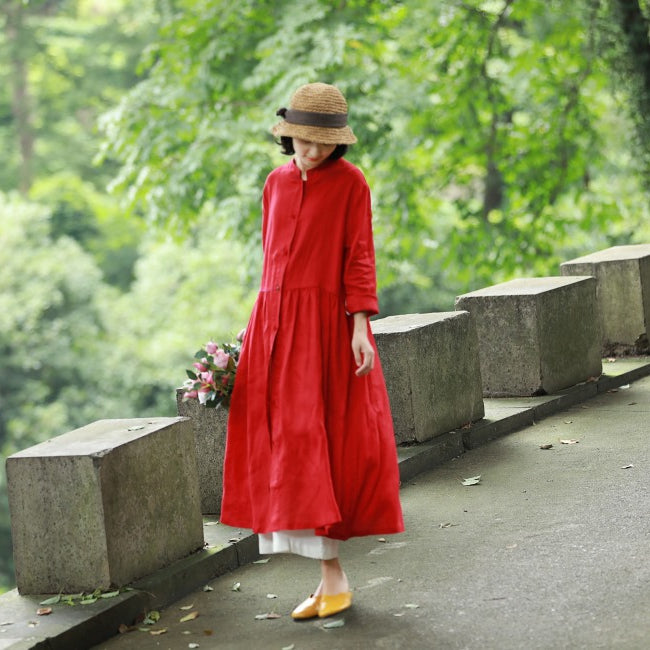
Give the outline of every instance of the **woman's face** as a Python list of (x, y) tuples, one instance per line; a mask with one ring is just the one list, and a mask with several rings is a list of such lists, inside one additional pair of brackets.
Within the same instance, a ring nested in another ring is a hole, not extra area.
[(295, 159), (298, 166), (303, 172), (317, 167), (329, 157), (336, 147), (336, 145), (332, 145), (315, 143), (299, 139), (299, 138), (292, 138), (295, 155)]

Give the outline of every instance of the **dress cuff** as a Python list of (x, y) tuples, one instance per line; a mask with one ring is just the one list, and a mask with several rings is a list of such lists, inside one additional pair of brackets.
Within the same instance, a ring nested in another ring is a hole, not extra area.
[(350, 315), (358, 312), (366, 312), (370, 316), (378, 314), (379, 310), (377, 297), (373, 295), (367, 295), (353, 294), (348, 296), (347, 294), (345, 304), (346, 310)]

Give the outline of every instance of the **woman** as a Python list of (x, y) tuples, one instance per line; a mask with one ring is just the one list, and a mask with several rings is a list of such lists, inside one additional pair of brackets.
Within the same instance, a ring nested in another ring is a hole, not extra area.
[(227, 525), (250, 528), (259, 534), (260, 553), (290, 552), (321, 560), (321, 580), (315, 592), (291, 612), (294, 619), (331, 616), (351, 606), (352, 594), (338, 556), (339, 541), (355, 536), (403, 532), (395, 441), (385, 385), (368, 318), (378, 312), (369, 189), (362, 172), (342, 157), (356, 138), (347, 123), (347, 103), (338, 88), (318, 82), (300, 87), (293, 95), (289, 108), (277, 112), (283, 119), (271, 129), (292, 161), (272, 171), (264, 186), (262, 235), (264, 260), (260, 291), (245, 333), (229, 417), (221, 521)]

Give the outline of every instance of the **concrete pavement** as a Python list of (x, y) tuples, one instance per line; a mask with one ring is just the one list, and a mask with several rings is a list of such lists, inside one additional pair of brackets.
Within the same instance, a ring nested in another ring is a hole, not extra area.
[[(350, 540), (342, 548), (342, 559), (354, 589), (354, 608), (330, 621), (345, 622), (341, 627), (324, 628), (323, 621), (293, 622), (288, 613), (318, 584), (318, 563), (297, 557), (273, 556), (265, 564), (249, 564), (208, 583), (212, 591), (197, 590), (165, 609), (152, 630), (167, 629), (160, 637), (136, 630), (96, 646), (105, 650), (130, 650), (198, 648), (319, 650), (380, 648), (399, 649), (608, 649), (645, 650), (650, 642), (650, 377), (602, 394), (449, 461), (410, 480), (402, 489), (407, 532), (383, 540), (375, 537)], [(461, 480), (481, 475), (480, 484), (465, 488)], [(181, 624), (180, 619), (189, 612), (198, 612), (198, 618)], [(256, 616), (274, 612), (281, 617), (257, 621)]]
[[(549, 396), (486, 401), (486, 418), (473, 426), (441, 436), (432, 442), (399, 449), (407, 533), (382, 540), (375, 538), (352, 539), (343, 546), (342, 557), (355, 591), (354, 608), (330, 622), (344, 625), (325, 629), (321, 620), (295, 624), (288, 615), (318, 582), (317, 563), (297, 557), (275, 556), (258, 565), (256, 538), (247, 531), (237, 531), (207, 520), (204, 527), (208, 547), (134, 584), (133, 590), (83, 606), (54, 605), (51, 616), (36, 616), (41, 596), (20, 597), (15, 591), (0, 596), (0, 649), (80, 650), (95, 646), (106, 650), (201, 648), (315, 648), (462, 648), (501, 649), (609, 648), (644, 649), (650, 647), (649, 567), (650, 533), (648, 483), (650, 420), (650, 360), (646, 357), (605, 364), (603, 377)], [(135, 625), (135, 631), (117, 636), (119, 625), (131, 624), (150, 610), (161, 610), (162, 617), (154, 626)], [(460, 479), (481, 475), (479, 486), (463, 487)], [(280, 617), (257, 621), (256, 615), (278, 613)], [(195, 611), (198, 617), (180, 624), (181, 618)]]

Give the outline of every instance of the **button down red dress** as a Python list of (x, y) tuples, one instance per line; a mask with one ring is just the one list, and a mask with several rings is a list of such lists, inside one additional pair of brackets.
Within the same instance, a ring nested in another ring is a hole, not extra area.
[(397, 533), (403, 530), (395, 440), (384, 379), (378, 357), (371, 373), (358, 378), (351, 345), (353, 313), (363, 311), (370, 315), (378, 313), (369, 188), (361, 171), (344, 159), (325, 162), (309, 172), (305, 182), (293, 160), (270, 173), (263, 194), (263, 241), (264, 259), (261, 288), (246, 331), (230, 408), (225, 461), (221, 522), (263, 533), (285, 530), (314, 529), (316, 534), (342, 540), (354, 536)]

